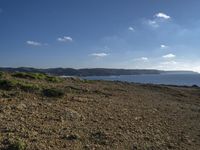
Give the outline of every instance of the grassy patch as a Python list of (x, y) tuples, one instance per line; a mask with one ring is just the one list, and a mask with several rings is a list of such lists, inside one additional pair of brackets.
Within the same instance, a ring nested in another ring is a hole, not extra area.
[(44, 89), (42, 92), (44, 96), (49, 97), (55, 97), (60, 98), (64, 96), (64, 91), (60, 89), (52, 88), (48, 88), (50, 89)]
[(79, 81), (82, 81), (80, 82), (87, 83), (96, 83), (96, 81), (94, 80), (90, 80), (84, 79)]
[(40, 88), (37, 84), (25, 83), (20, 81), (14, 80), (3, 79), (1, 80), (0, 78), (0, 89), (3, 90), (9, 91), (13, 89), (20, 89), (25, 92), (34, 92), (40, 90)]
[(86, 90), (83, 90), (83, 89), (72, 86), (66, 86), (65, 89), (67, 92), (73, 93), (77, 93), (86, 92)]
[(46, 77), (46, 75), (41, 73), (28, 73), (22, 72), (19, 72), (12, 74), (13, 77), (27, 79), (45, 79)]
[(28, 73), (22, 72), (19, 72), (12, 74), (13, 77), (25, 79), (32, 79), (45, 80), (51, 82), (60, 82), (61, 80), (61, 78), (53, 76), (50, 76), (46, 74), (42, 73)]
[(46, 76), (45, 80), (51, 82), (61, 82), (63, 80), (61, 78), (53, 76)]
[(24, 91), (25, 92), (35, 92), (40, 90), (40, 87), (38, 85), (27, 83), (19, 83), (18, 85), (20, 89)]

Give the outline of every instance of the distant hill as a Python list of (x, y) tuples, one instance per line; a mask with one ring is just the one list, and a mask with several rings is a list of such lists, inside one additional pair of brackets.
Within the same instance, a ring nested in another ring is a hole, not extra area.
[(25, 67), (15, 68), (2, 68), (4, 67), (0, 68), (0, 71), (15, 72), (34, 72), (45, 73), (60, 76), (100, 76), (123, 75), (132, 75), (149, 74), (153, 74), (174, 73), (174, 74), (181, 73), (194, 73), (196, 72), (188, 71), (165, 71), (150, 69), (113, 69), (101, 68), (83, 69), (64, 68), (55, 68), (41, 69)]

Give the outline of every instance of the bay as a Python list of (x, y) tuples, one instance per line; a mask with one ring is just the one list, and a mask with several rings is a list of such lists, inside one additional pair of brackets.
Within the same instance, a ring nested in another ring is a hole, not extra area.
[(111, 76), (91, 76), (83, 77), (84, 79), (93, 80), (100, 80), (117, 81), (122, 81), (138, 83), (144, 83), (157, 84), (174, 85), (188, 86), (192, 86), (195, 85), (200, 86), (200, 74), (152, 74), (150, 75), (129, 75)]

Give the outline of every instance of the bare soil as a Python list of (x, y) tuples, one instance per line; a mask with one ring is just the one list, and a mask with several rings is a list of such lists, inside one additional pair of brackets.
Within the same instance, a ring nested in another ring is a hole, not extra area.
[(193, 87), (180, 87), (159, 85), (139, 84), (118, 82), (100, 81), (90, 81), (68, 78), (61, 82), (55, 83), (40, 80), (20, 79), (16, 79), (27, 83), (36, 84), (42, 87), (51, 87), (64, 90), (64, 97), (47, 97), (42, 95), (40, 91), (36, 92), (28, 92), (17, 89), (7, 90), (0, 90), (0, 149), (9, 149), (11, 143), (17, 141), (23, 142), (26, 146), (25, 149), (30, 150), (171, 150), (200, 150), (200, 88)]

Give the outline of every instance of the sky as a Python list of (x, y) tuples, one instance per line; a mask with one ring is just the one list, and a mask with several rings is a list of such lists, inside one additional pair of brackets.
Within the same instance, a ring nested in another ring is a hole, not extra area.
[(0, 0), (0, 67), (25, 67), (48, 68), (61, 67), (65, 68), (69, 67), (76, 68), (115, 68), (138, 69), (182, 70), (191, 70), (200, 72), (200, 0)]

